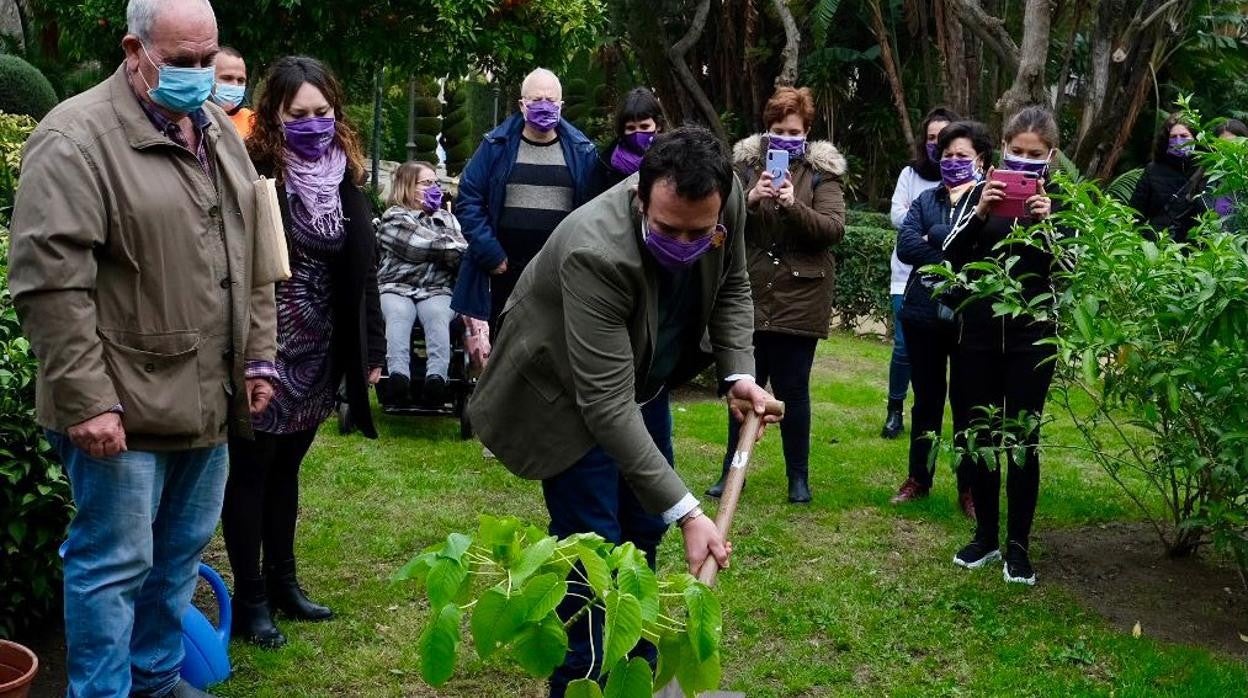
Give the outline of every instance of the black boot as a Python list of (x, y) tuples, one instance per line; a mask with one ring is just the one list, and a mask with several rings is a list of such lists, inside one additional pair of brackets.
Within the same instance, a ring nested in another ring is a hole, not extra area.
[(812, 498), (808, 482), (808, 465), (799, 467), (787, 466), (786, 470), (789, 486), (788, 500), (792, 503), (809, 503)]
[(235, 580), (235, 592), (232, 598), (232, 618), (231, 629), (232, 637), (268, 649), (276, 649), (286, 644), (287, 640), (273, 622), (266, 592), (264, 579), (256, 580)]
[(333, 617), (333, 613), (329, 608), (316, 604), (309, 600), (297, 582), (294, 558), (272, 566), (266, 565), (269, 601), (274, 611), (279, 612), (295, 620), (308, 621), (324, 621)]
[(379, 399), (383, 404), (397, 406), (407, 406), (410, 402), (410, 380), (408, 376), (400, 373), (393, 373), (387, 379), (385, 385), (386, 388), (384, 397), (379, 394)]
[(885, 439), (894, 439), (901, 435), (904, 430), (904, 424), (903, 411), (904, 401), (890, 399), (888, 403), (888, 409), (886, 421), (881, 432), (881, 437)]
[[(726, 485), (727, 477), (727, 471), (725, 470), (720, 479), (705, 491), (706, 495), (713, 498), (718, 498), (722, 497)], [(743, 481), (741, 490), (743, 493), (748, 481)]]

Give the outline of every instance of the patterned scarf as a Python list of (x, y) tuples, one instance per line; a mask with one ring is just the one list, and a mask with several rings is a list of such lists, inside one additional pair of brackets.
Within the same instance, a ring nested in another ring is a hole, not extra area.
[(346, 170), (347, 160), (345, 151), (334, 143), (318, 161), (309, 161), (301, 159), (287, 148), (285, 155), (286, 168), (285, 177), (285, 187), (290, 199), (291, 214), (298, 241), (316, 250), (331, 251), (341, 248), (343, 236), (343, 212), (339, 189)]

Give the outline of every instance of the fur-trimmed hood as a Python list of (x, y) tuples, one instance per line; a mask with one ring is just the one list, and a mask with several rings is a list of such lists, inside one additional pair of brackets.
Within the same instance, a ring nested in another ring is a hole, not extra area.
[[(817, 171), (837, 177), (844, 175), (847, 170), (847, 161), (837, 148), (827, 141), (821, 140), (807, 141), (805, 160)], [(761, 167), (765, 161), (764, 134), (757, 134), (741, 140), (734, 145), (732, 154), (734, 163), (748, 163), (752, 166)]]

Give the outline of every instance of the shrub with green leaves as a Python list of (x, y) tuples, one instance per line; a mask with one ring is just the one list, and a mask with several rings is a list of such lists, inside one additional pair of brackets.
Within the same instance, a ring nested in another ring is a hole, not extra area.
[[(616, 547), (594, 534), (577, 534), (560, 540), (513, 517), (482, 516), (475, 536), (451, 533), (446, 541), (419, 554), (396, 574), (396, 580), (416, 580), (425, 586), (432, 617), (419, 638), (422, 676), (434, 687), (444, 684), (454, 673), (461, 635), (461, 621), (467, 616), (474, 650), (481, 659), (500, 657), (535, 677), (546, 678), (563, 662), (568, 647), (567, 628), (585, 614), (603, 614), (604, 635), (594, 654), (602, 659), (602, 675), (577, 680), (568, 687), (568, 697), (597, 698), (647, 698), (674, 679), (688, 696), (717, 688), (720, 678), (721, 607), (713, 591), (687, 574), (657, 575), (647, 564), (644, 554), (629, 542)], [(643, 659), (627, 657), (643, 638), (656, 645), (659, 653), (657, 673)], [(587, 602), (577, 615), (564, 622), (555, 610), (569, 594)], [(581, 584), (568, 585), (569, 575)]]
[(850, 224), (846, 228), (844, 239), (834, 250), (837, 260), (833, 308), (842, 329), (852, 329), (865, 321), (872, 321), (891, 326), (891, 309), (889, 291), (891, 274), (890, 259), (896, 235), (892, 228), (864, 227)]
[(0, 54), (0, 111), (11, 114), (21, 114), (40, 120), (58, 103), (58, 98), (50, 82), (38, 69), (18, 56), (10, 54)]
[[(1012, 257), (974, 263), (956, 275), (946, 268), (930, 267), (980, 297), (993, 299), (996, 314), (1055, 322), (1057, 361), (1051, 400), (1069, 415), (1084, 441), (1081, 446), (1119, 484), (1153, 526), (1170, 555), (1187, 555), (1210, 542), (1248, 568), (1248, 401), (1243, 394), (1248, 383), (1248, 237), (1243, 230), (1226, 233), (1216, 213), (1206, 213), (1190, 233), (1190, 243), (1181, 243), (1138, 222), (1136, 212), (1090, 183), (1063, 182), (1060, 211), (1046, 225), (1016, 230), (1002, 245), (1028, 245), (1049, 251), (1056, 259), (1051, 293), (1024, 300), (1018, 282), (1009, 275)], [(1216, 194), (1248, 191), (1248, 142), (1213, 139), (1206, 130), (1200, 138), (1200, 158)]]
[(68, 483), (60, 465), (52, 457), (51, 450), (34, 418), (34, 389), (37, 364), (28, 341), (23, 337), (7, 286), (8, 229), (0, 227), (0, 637), (10, 637), (23, 632), (54, 613), (60, 597), (61, 564), (57, 551), (72, 515)]
[(20, 169), (22, 149), (27, 138), (36, 126), (36, 122), (29, 116), (0, 112), (0, 225), (7, 225), (10, 212), (14, 202)]

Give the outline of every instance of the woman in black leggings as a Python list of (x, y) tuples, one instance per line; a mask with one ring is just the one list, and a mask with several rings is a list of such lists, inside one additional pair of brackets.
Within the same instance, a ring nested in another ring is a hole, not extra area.
[[(992, 142), (985, 127), (978, 122), (960, 121), (943, 128), (937, 140), (942, 186), (923, 192), (912, 205), (898, 233), (897, 253), (900, 260), (915, 267), (907, 283), (899, 316), (905, 336), (911, 365), (911, 380), (914, 391), (909, 456), (909, 475), (891, 501), (900, 504), (927, 497), (933, 484), (934, 460), (932, 433), (938, 435), (942, 432), (946, 395), (951, 392), (945, 375), (956, 346), (957, 332), (954, 300), (933, 297), (937, 280), (918, 271), (922, 266), (943, 263), (942, 244), (952, 229), (952, 223), (974, 208), (966, 194), (975, 187), (992, 155)], [(970, 469), (963, 460), (956, 471), (960, 508), (969, 519), (976, 517), (971, 495)], [(949, 394), (957, 424), (958, 404), (955, 394)]]
[[(733, 157), (747, 185), (746, 255), (754, 301), (754, 343), (758, 385), (770, 382), (777, 397), (786, 402), (786, 417), (780, 424), (791, 503), (805, 503), (811, 500), (808, 478), (811, 420), (809, 379), (818, 338), (827, 336), (832, 301), (834, 262), (831, 247), (842, 239), (844, 231), (844, 201), (840, 182), (847, 162), (830, 142), (806, 140), (815, 114), (813, 98), (808, 88), (780, 87), (769, 100), (763, 113), (768, 132), (744, 139), (734, 147)], [(770, 172), (765, 165), (769, 149), (788, 152), (788, 172)], [(729, 416), (729, 447), (722, 470), (726, 476), (736, 446), (738, 423)], [(725, 478), (706, 491), (711, 497), (721, 496)]]
[[(973, 570), (1001, 557), (1004, 552), (1004, 581), (1034, 585), (1036, 577), (1029, 556), (1029, 539), (1039, 491), (1039, 423), (1054, 371), (1052, 345), (1041, 341), (1054, 335), (1054, 325), (1025, 316), (1014, 318), (995, 315), (990, 297), (969, 302), (960, 312), (961, 332), (954, 357), (952, 377), (965, 408), (956, 420), (962, 444), (972, 441), (983, 450), (968, 458), (974, 463), (973, 496), (978, 519), (974, 539), (955, 555), (954, 563)], [(1004, 200), (1005, 184), (986, 179), (966, 195), (968, 205), (942, 246), (955, 270), (985, 259), (1018, 258), (1009, 271), (1027, 302), (1051, 291), (1052, 258), (1047, 252), (1028, 245), (1016, 244), (996, 249), (1015, 225), (1041, 232), (1040, 223), (1050, 216), (1052, 204), (1043, 187), (1050, 160), (1058, 145), (1058, 128), (1050, 110), (1036, 105), (1022, 109), (1007, 122), (1003, 135), (1003, 169), (1033, 173), (1041, 178), (1039, 191), (1024, 202), (1025, 217), (1019, 218), (994, 213)], [(1003, 446), (1009, 466), (1006, 487), (1008, 511), (1005, 551), (998, 550), (1001, 472), (999, 459), (986, 460), (994, 444)], [(1023, 444), (1021, 463), (1016, 457), (1015, 444)]]

